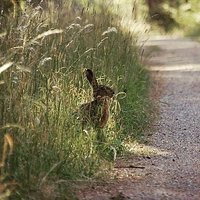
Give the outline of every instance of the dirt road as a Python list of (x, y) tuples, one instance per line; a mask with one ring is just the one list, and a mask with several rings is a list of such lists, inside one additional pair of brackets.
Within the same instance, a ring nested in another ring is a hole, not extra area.
[(147, 49), (158, 49), (151, 56), (148, 61), (153, 80), (158, 84), (154, 89), (159, 89), (159, 95), (155, 101), (159, 108), (160, 118), (154, 122), (154, 131), (151, 136), (148, 146), (142, 145), (138, 145), (138, 156), (131, 156), (127, 159), (117, 161), (115, 172), (117, 178), (107, 183), (97, 184), (93, 184), (88, 192), (81, 190), (79, 194), (80, 200), (136, 200), (158, 200), (162, 199), (179, 200), (200, 200), (200, 45), (196, 42), (186, 39), (159, 38), (150, 40), (146, 43), (146, 47), (151, 47)]

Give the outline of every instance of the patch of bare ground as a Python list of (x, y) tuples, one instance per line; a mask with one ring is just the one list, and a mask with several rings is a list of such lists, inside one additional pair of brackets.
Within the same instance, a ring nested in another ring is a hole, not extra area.
[(129, 144), (129, 150), (135, 153), (129, 155), (125, 158), (118, 159), (112, 172), (112, 179), (105, 179), (101, 182), (94, 182), (83, 185), (77, 189), (77, 194), (80, 200), (138, 200), (142, 199), (147, 200), (173, 199), (180, 200), (199, 200), (200, 198), (200, 99), (200, 44), (189, 39), (171, 38), (152, 38), (146, 43), (145, 48), (158, 48), (152, 55), (148, 56), (147, 64), (150, 71), (153, 83), (152, 91), (151, 95), (155, 101), (159, 110), (159, 118), (154, 121), (153, 126), (153, 132), (149, 140), (148, 145), (142, 144)]

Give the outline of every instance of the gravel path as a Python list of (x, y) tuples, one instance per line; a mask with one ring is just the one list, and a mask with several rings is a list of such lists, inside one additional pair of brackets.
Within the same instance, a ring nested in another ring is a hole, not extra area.
[(147, 200), (173, 199), (174, 200), (200, 200), (200, 44), (191, 40), (183, 39), (159, 38), (161, 39), (151, 39), (146, 43), (146, 47), (153, 47), (158, 46), (157, 51), (152, 54), (148, 61), (153, 79), (157, 85), (154, 89), (159, 88), (159, 95), (155, 100), (159, 108), (160, 117), (154, 124), (155, 131), (150, 138), (150, 142), (148, 148), (144, 145), (137, 145), (141, 153), (146, 148), (152, 152), (147, 155), (143, 154), (119, 160), (115, 167), (116, 179), (106, 184), (93, 184), (90, 189), (85, 192), (81, 190), (79, 195), (81, 200), (129, 200), (127, 199), (138, 200), (142, 199)]

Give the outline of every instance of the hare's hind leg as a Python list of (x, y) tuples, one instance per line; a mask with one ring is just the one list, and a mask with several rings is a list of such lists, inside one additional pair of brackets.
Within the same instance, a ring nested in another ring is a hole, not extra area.
[(108, 121), (109, 117), (109, 100), (105, 98), (103, 101), (103, 105), (101, 118), (100, 118), (99, 122), (99, 126), (100, 128), (104, 128), (106, 125)]

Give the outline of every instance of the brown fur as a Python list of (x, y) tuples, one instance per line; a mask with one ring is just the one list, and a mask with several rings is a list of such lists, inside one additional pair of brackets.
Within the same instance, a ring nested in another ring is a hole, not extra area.
[(91, 69), (87, 69), (86, 72), (86, 76), (93, 89), (93, 94), (94, 100), (92, 101), (81, 105), (80, 110), (82, 114), (82, 123), (83, 127), (86, 123), (89, 123), (96, 127), (100, 128), (104, 128), (106, 125), (109, 118), (109, 103), (110, 99), (114, 96), (114, 91), (110, 87), (103, 85), (98, 85), (98, 83), (94, 74)]

